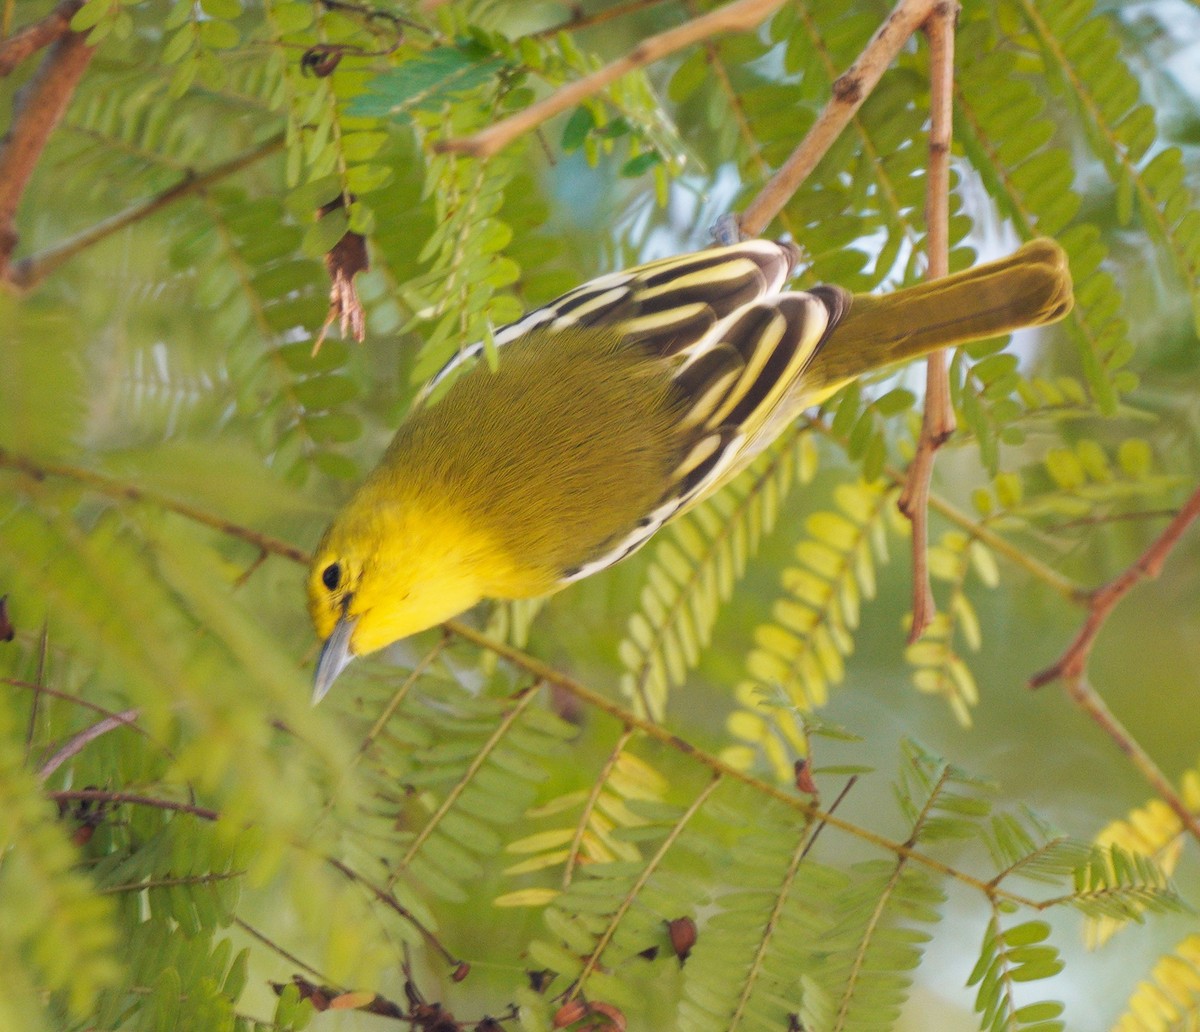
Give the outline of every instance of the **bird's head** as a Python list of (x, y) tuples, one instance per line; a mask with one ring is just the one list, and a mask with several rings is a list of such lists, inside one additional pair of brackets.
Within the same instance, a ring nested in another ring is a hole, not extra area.
[(309, 611), (315, 630), (323, 642), (314, 677), (314, 705), (326, 694), (339, 674), (356, 657), (366, 655), (454, 616), (478, 602), (487, 590), (478, 548), (471, 545), (471, 537), (445, 515), (426, 513), (420, 521), (382, 506), (353, 506), (353, 502), (331, 525), (315, 553), (307, 581)]

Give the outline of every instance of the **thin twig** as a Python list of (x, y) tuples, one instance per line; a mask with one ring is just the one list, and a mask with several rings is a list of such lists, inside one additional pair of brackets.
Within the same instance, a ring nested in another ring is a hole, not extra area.
[(38, 661), (33, 684), (33, 693), (27, 725), (25, 745), (25, 755), (28, 762), (36, 732), (39, 714), (41, 697), (45, 689), (45, 680), (49, 633), (48, 623), (44, 621), (39, 638)]
[(1088, 602), (1088, 613), (1082, 628), (1063, 654), (1054, 664), (1031, 677), (1028, 687), (1039, 688), (1060, 679), (1071, 699), (1106, 732), (1180, 819), (1191, 834), (1200, 842), (1200, 820), (1137, 741), (1122, 725), (1090, 684), (1087, 675), (1087, 665), (1097, 636), (1115, 607), (1140, 580), (1157, 578), (1167, 557), (1184, 533), (1200, 516), (1200, 486), (1180, 509), (1171, 522), (1134, 563), (1115, 579), (1093, 592)]
[[(739, 134), (759, 174), (765, 179), (769, 173), (769, 167), (763, 155), (761, 146), (747, 116), (743, 99), (734, 86), (717, 45), (710, 39), (703, 43), (707, 63), (721, 92), (724, 96), (736, 123)], [(797, 234), (785, 211), (780, 216), (780, 223), (784, 231), (796, 240)], [(687, 0), (686, 6), (690, 15), (695, 17), (697, 13), (694, 0)]]
[(249, 150), (201, 174), (188, 173), (176, 184), (160, 193), (125, 210), (54, 246), (12, 264), (8, 270), (8, 281), (23, 291), (29, 289), (81, 252), (125, 228), (143, 220), (181, 199), (201, 192), (222, 180), (280, 150), (286, 140), (281, 132)]
[(38, 773), (38, 779), (43, 782), (66, 761), (80, 752), (87, 744), (114, 729), (131, 725), (139, 717), (139, 709), (132, 708), (104, 719), (88, 727), (74, 736), (48, 760), (42, 766)]
[(1112, 712), (1090, 683), (1085, 673), (1062, 679), (1069, 698), (1106, 733), (1150, 785), (1153, 790), (1179, 818), (1183, 827), (1200, 843), (1200, 816), (1189, 807), (1175, 787), (1147, 752)]
[[(459, 621), (451, 620), (442, 625), (447, 631), (507, 661), (551, 685), (557, 686), (596, 710), (608, 714), (626, 727), (636, 727), (653, 739), (683, 753), (704, 766), (732, 780), (749, 786), (763, 797), (773, 799), (808, 817), (823, 820), (833, 827), (888, 852), (911, 857), (917, 863), (992, 896), (999, 896), (1018, 905), (1036, 907), (1038, 901), (989, 886), (984, 882), (900, 843), (824, 812), (813, 803), (794, 796), (728, 764), (681, 739), (658, 724), (641, 718), (545, 663), (519, 649), (494, 640)], [(311, 559), (303, 550), (197, 509), (158, 501), (179, 514), (305, 566)], [(0, 465), (18, 468), (37, 476), (60, 475), (79, 480), (106, 494), (138, 500), (156, 500), (145, 493), (87, 471), (69, 467), (41, 467), (0, 450)], [(113, 794), (100, 793), (107, 799)]]
[(217, 821), (220, 816), (217, 810), (171, 800), (128, 793), (96, 789), (82, 789), (80, 790), (57, 790), (46, 793), (47, 797), (56, 801), (84, 800), (105, 803), (138, 805), (185, 813), (210, 821)]
[(1158, 576), (1167, 557), (1185, 531), (1200, 515), (1200, 487), (1198, 487), (1176, 514), (1170, 523), (1134, 563), (1115, 579), (1092, 593), (1088, 600), (1088, 614), (1083, 626), (1074, 640), (1057, 662), (1030, 678), (1030, 688), (1039, 688), (1061, 678), (1066, 681), (1084, 678), (1088, 660), (1097, 635), (1115, 607), (1137, 582)]
[(260, 550), (307, 565), (309, 556), (302, 550), (279, 539), (233, 523), (224, 518), (129, 483), (78, 467), (38, 463), (0, 448), (0, 468), (15, 469), (39, 481), (52, 477), (61, 477), (85, 484), (100, 494), (120, 500), (153, 504), (256, 546)]
[[(928, 569), (928, 514), (929, 490), (936, 453), (954, 432), (955, 422), (944, 350), (928, 355), (925, 406), (917, 449), (897, 505), (912, 524), (912, 620), (908, 636), (909, 644), (918, 640), (932, 621), (936, 611)], [(954, 25), (958, 10), (957, 0), (938, 4), (924, 26), (929, 43), (931, 94), (931, 119), (926, 199), (927, 251), (927, 278), (936, 279), (948, 275), (949, 233), (949, 160), (952, 132)]]
[(720, 33), (747, 31), (756, 27), (781, 5), (784, 0), (736, 0), (696, 19), (643, 40), (625, 56), (582, 78), (566, 84), (544, 99), (517, 113), (470, 136), (440, 140), (434, 145), (437, 151), (462, 153), (479, 158), (490, 157), (518, 138), (562, 111), (567, 110), (629, 72), (655, 62), (685, 47)]
[(75, 14), (83, 5), (83, 0), (63, 0), (51, 13), (39, 20), (23, 27), (0, 42), (0, 77), (6, 77), (20, 64), (34, 53), (48, 46), (65, 35), (69, 30), (70, 23)]
[(431, 947), (450, 965), (456, 967), (463, 963), (453, 956), (432, 931), (425, 927), (417, 917), (388, 891), (376, 885), (341, 861), (329, 856), (327, 862), (351, 881), (361, 885), (374, 895), (376, 899), (386, 905), (414, 927)]
[(232, 921), (243, 930), (290, 963), (328, 984), (332, 981), (320, 971), (300, 959), (272, 940), (264, 933), (239, 917), (235, 916)]
[[(983, 523), (976, 520), (936, 494), (930, 493), (929, 507), (965, 531), (969, 537), (977, 540), (1042, 582), (1071, 603), (1085, 603), (1092, 592), (1040, 561), (1028, 550), (1010, 541)], [(848, 443), (844, 437), (834, 434), (829, 424), (820, 418), (809, 416), (805, 419), (808, 426), (846, 449)], [(894, 486), (901, 486), (906, 478), (901, 471), (886, 464), (882, 472)]]
[(13, 116), (9, 130), (0, 143), (0, 279), (7, 279), (9, 261), (18, 241), (15, 217), (25, 190), (51, 133), (61, 118), (93, 55), (93, 48), (87, 44), (85, 35), (67, 31), (51, 45), (31, 78), (14, 99)]
[(785, 205), (816, 166), (878, 83), (884, 72), (911, 36), (929, 17), (939, 0), (900, 0), (850, 68), (834, 82), (832, 98), (805, 137), (777, 172), (740, 215), (738, 222), (742, 236), (757, 237)]
[[(775, 785), (765, 782), (682, 739), (661, 725), (639, 716), (549, 665), (517, 648), (490, 638), (482, 632), (456, 620), (450, 620), (443, 625), (448, 631), (478, 647), (483, 648), (550, 685), (558, 686), (594, 710), (605, 713), (626, 727), (634, 727), (650, 738), (686, 756), (729, 780), (751, 787), (760, 797), (781, 803), (806, 817), (825, 822), (837, 829), (894, 855), (906, 857), (921, 865), (991, 896), (997, 892), (985, 882), (910, 847), (835, 816), (808, 800), (802, 799)], [(1002, 897), (1021, 906), (1037, 906), (1037, 901), (1001, 890)]]
[(573, 32), (591, 28), (622, 16), (665, 2), (665, 0), (628, 0), (628, 3), (618, 4), (590, 13), (577, 8), (570, 18), (533, 33), (532, 38), (543, 39), (565, 32)]
[[(61, 699), (91, 710), (105, 717), (116, 717), (116, 712), (89, 701), (77, 695), (46, 686), (11, 678), (0, 678), (0, 684), (37, 692), (42, 695)], [(138, 725), (130, 725), (148, 739), (150, 734)]]

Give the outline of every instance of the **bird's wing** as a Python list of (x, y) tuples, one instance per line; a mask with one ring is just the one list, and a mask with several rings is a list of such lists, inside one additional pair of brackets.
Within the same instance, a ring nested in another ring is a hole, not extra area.
[(680, 419), (686, 444), (658, 503), (627, 531), (606, 542), (588, 562), (566, 573), (567, 581), (585, 577), (617, 561), (639, 548), (668, 520), (713, 492), (746, 464), (804, 406), (802, 380), (804, 370), (849, 306), (850, 295), (840, 288), (824, 286), (809, 292), (785, 292), (762, 298), (731, 312), (691, 345), (672, 378), (683, 402)]
[[(754, 301), (778, 291), (790, 274), (799, 253), (792, 244), (762, 240), (750, 241), (667, 258), (597, 277), (497, 330), (492, 337), (498, 348), (536, 329), (554, 331), (576, 326), (614, 328), (623, 341), (664, 357), (679, 355), (696, 347), (721, 320)], [(484, 343), (479, 341), (454, 356), (422, 389), (415, 404), (422, 404), (441, 383), (483, 355)]]

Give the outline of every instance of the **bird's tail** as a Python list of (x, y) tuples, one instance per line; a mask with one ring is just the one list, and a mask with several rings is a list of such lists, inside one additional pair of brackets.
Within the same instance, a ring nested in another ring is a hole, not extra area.
[(1001, 335), (1020, 328), (1056, 322), (1068, 313), (1073, 304), (1072, 283), (1065, 252), (1054, 240), (1044, 237), (1028, 243), (1006, 258), (884, 295), (854, 295), (848, 309), (803, 373), (806, 396), (825, 396), (867, 371), (915, 358), (937, 349)]

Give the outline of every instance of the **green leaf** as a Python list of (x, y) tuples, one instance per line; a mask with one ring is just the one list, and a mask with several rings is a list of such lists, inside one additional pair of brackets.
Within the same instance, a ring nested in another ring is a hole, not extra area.
[(560, 143), (564, 152), (571, 153), (578, 149), (595, 125), (594, 117), (589, 105), (580, 105), (573, 113), (564, 127)]
[(353, 116), (378, 117), (405, 115), (410, 111), (434, 111), (454, 98), (491, 82), (506, 65), (502, 59), (488, 54), (480, 47), (455, 47), (441, 46), (425, 52), (384, 73), (379, 74), (367, 84), (369, 92), (353, 98), (346, 107), (347, 113)]

